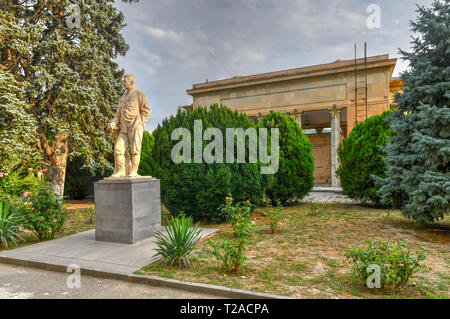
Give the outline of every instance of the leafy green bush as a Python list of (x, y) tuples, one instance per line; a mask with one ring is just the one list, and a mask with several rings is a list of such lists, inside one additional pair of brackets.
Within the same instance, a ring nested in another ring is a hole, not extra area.
[(366, 285), (368, 277), (371, 275), (368, 271), (370, 265), (376, 265), (380, 267), (381, 275), (380, 280), (382, 288), (387, 288), (393, 291), (399, 289), (404, 286), (415, 273), (419, 271), (427, 268), (421, 261), (425, 260), (428, 252), (423, 246), (414, 254), (406, 247), (407, 241), (398, 241), (389, 243), (384, 240), (377, 242), (373, 242), (367, 239), (366, 243), (370, 246), (366, 248), (359, 246), (354, 247), (349, 249), (346, 254), (347, 258), (351, 259), (353, 266), (352, 272), (355, 279)]
[(319, 205), (312, 200), (314, 199), (310, 199), (309, 201), (309, 205), (310, 211), (308, 214), (310, 216), (317, 216), (319, 212)]
[(21, 224), (21, 220), (19, 216), (9, 201), (0, 201), (0, 244), (1, 242), (5, 248), (10, 248), (10, 243), (17, 245), (18, 241), (23, 239), (20, 234), (19, 229)]
[(267, 191), (267, 196), (272, 200), (272, 204), (275, 204), (277, 199), (284, 203), (288, 200), (295, 198), (301, 199), (311, 191), (314, 185), (314, 179), (313, 175), (314, 167), (314, 161), (312, 153), (312, 145), (300, 126), (293, 117), (281, 112), (271, 111), (261, 121), (258, 126), (262, 128), (279, 128), (279, 171), (274, 175), (274, 179)]
[(112, 174), (112, 170), (99, 165), (87, 165), (86, 161), (87, 160), (80, 155), (74, 157), (68, 162), (66, 172), (64, 190), (64, 197), (76, 200), (84, 199), (88, 196), (93, 194), (93, 182), (99, 180)]
[(193, 226), (193, 221), (192, 217), (187, 217), (182, 213), (180, 218), (173, 218), (169, 221), (167, 221), (168, 225), (165, 228), (165, 232), (160, 231), (159, 230), (155, 236), (156, 238), (157, 252), (153, 257), (161, 256), (165, 262), (169, 262), (171, 267), (174, 264), (178, 264), (181, 270), (182, 265), (189, 266), (193, 256), (194, 248), (201, 238), (201, 230), (197, 224)]
[(238, 272), (243, 265), (246, 259), (244, 252), (248, 249), (246, 245), (248, 242), (248, 236), (250, 235), (253, 228), (253, 223), (251, 219), (251, 202), (248, 200), (243, 203), (239, 203), (233, 206), (233, 197), (226, 197), (224, 206), (220, 210), (220, 212), (231, 225), (233, 232), (234, 240), (223, 240), (219, 242), (214, 242), (210, 240), (208, 243), (212, 246), (213, 250), (212, 253), (222, 264), (225, 271), (234, 273)]
[(142, 142), (141, 157), (138, 173), (139, 175), (144, 176), (153, 176), (155, 170), (153, 161), (152, 156), (152, 150), (154, 146), (154, 139), (153, 135), (146, 131), (144, 131), (143, 136)]
[(233, 230), (234, 237), (238, 239), (246, 236), (252, 231), (253, 225), (250, 218), (251, 216), (251, 206), (250, 201), (247, 200), (245, 203), (239, 203), (233, 206), (233, 197), (226, 197), (225, 205), (221, 209), (221, 214), (225, 217), (226, 221), (230, 223)]
[(88, 168), (84, 167), (84, 160), (80, 157), (75, 157), (68, 162), (66, 172), (64, 191), (64, 195), (72, 199), (76, 200), (85, 199), (88, 194), (89, 185), (92, 181), (93, 176)]
[[(154, 176), (161, 179), (161, 200), (172, 213), (184, 211), (188, 216), (192, 216), (195, 220), (206, 219), (216, 222), (223, 221), (223, 217), (219, 213), (219, 208), (224, 205), (226, 196), (230, 193), (236, 194), (236, 201), (250, 200), (255, 204), (259, 204), (262, 200), (269, 177), (260, 174), (260, 164), (244, 163), (240, 164), (236, 162), (231, 164), (219, 163), (208, 164), (204, 163), (194, 163), (194, 155), (190, 162), (177, 164), (172, 161), (171, 154), (173, 147), (180, 141), (171, 141), (172, 133), (176, 128), (185, 128), (191, 133), (192, 155), (194, 154), (194, 120), (202, 120), (202, 132), (209, 128), (217, 128), (223, 133), (223, 145), (226, 145), (226, 128), (239, 128), (246, 129), (255, 127), (254, 123), (244, 114), (240, 114), (222, 106), (213, 105), (209, 108), (197, 108), (193, 111), (186, 111), (179, 109), (176, 115), (164, 120), (152, 133), (155, 139), (152, 157), (155, 167)], [(203, 141), (203, 148), (208, 144)], [(248, 155), (248, 140), (246, 146)]]
[(278, 228), (278, 225), (280, 221), (284, 218), (284, 209), (282, 205), (280, 200), (276, 200), (276, 207), (267, 207), (266, 209), (268, 221), (269, 226), (271, 234), (275, 234)]
[(91, 205), (89, 208), (85, 210), (86, 215), (87, 213), (88, 219), (88, 224), (92, 225), (93, 224), (95, 223), (95, 210)]
[(36, 187), (29, 192), (24, 193), (23, 199), (18, 206), (23, 222), (23, 227), (28, 230), (32, 231), (36, 235), (40, 241), (49, 239), (53, 239), (55, 235), (63, 230), (64, 224), (68, 217), (68, 213), (63, 206), (63, 198), (55, 193), (53, 187), (45, 181), (41, 181)]
[(237, 273), (245, 262), (246, 258), (244, 253), (247, 248), (243, 239), (238, 240), (223, 240), (219, 242), (214, 242), (210, 240), (209, 242), (213, 249), (213, 254), (221, 263), (226, 272), (233, 273)]
[(389, 140), (393, 133), (385, 119), (390, 112), (386, 112), (381, 115), (374, 116), (367, 119), (363, 122), (357, 124), (347, 138), (343, 140), (338, 149), (338, 154), (340, 162), (340, 166), (336, 173), (339, 175), (344, 194), (353, 199), (364, 202), (380, 205), (380, 199), (377, 193), (379, 187), (375, 183), (373, 175), (380, 177), (385, 177), (385, 164), (383, 160), (384, 153), (381, 149)]
[(35, 188), (41, 181), (46, 170), (47, 169), (39, 170), (28, 167), (27, 173), (21, 174), (17, 172), (0, 172), (0, 194), (4, 197), (8, 198), (13, 197), (21, 197), (24, 193), (29, 192)]
[(0, 200), (7, 200), (13, 204), (15, 217), (11, 217), (13, 220), (20, 219), (23, 228), (32, 231), (40, 240), (53, 239), (56, 234), (62, 231), (65, 222), (68, 216), (67, 212), (63, 206), (63, 198), (55, 193), (53, 187), (46, 182), (45, 176), (47, 169), (37, 170), (39, 169), (28, 168), (26, 174), (20, 174), (16, 172), (6, 173), (0, 172)]

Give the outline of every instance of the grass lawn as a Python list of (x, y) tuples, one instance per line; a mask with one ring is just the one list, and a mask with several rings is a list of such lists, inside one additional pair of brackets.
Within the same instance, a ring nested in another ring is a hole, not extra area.
[[(180, 270), (176, 267), (170, 268), (161, 261), (140, 270), (139, 274), (153, 275), (186, 281), (211, 284), (299, 298), (448, 298), (450, 282), (450, 223), (448, 219), (432, 225), (418, 226), (415, 222), (402, 217), (399, 211), (391, 211), (369, 208), (351, 204), (329, 204), (319, 205), (318, 214), (311, 215), (309, 204), (298, 204), (285, 208), (285, 219), (281, 221), (279, 231), (272, 236), (268, 231), (267, 219), (262, 208), (255, 211), (253, 217), (256, 223), (250, 241), (249, 248), (246, 252), (247, 259), (246, 266), (238, 275), (227, 275), (219, 268), (219, 263), (209, 251), (209, 245), (204, 241), (199, 245), (200, 251), (197, 259), (190, 268)], [(425, 263), (432, 269), (424, 273), (417, 274), (401, 291), (394, 295), (384, 291), (372, 290), (353, 282), (351, 274), (351, 266), (345, 255), (346, 248), (363, 243), (367, 239), (375, 240), (386, 239), (390, 241), (407, 239), (414, 252), (422, 245), (430, 251)], [(211, 238), (213, 241), (233, 238), (229, 224), (203, 226), (221, 229)]]
[[(399, 211), (391, 211), (389, 215), (387, 211), (350, 204), (318, 204), (319, 209), (317, 214), (311, 215), (310, 205), (305, 203), (285, 208), (285, 215), (276, 234), (270, 234), (263, 208), (256, 210), (253, 216), (255, 225), (246, 254), (248, 258), (245, 267), (236, 275), (225, 274), (219, 267), (219, 263), (210, 252), (210, 247), (205, 240), (200, 243), (198, 258), (191, 267), (180, 270), (176, 267), (170, 268), (160, 261), (143, 269), (137, 273), (200, 283), (205, 283), (299, 298), (448, 298), (450, 283), (450, 222), (448, 218), (433, 225), (418, 226), (412, 221), (402, 217)], [(351, 265), (344, 255), (347, 248), (357, 244), (364, 244), (365, 239), (376, 240), (380, 239), (395, 240), (409, 239), (409, 246), (415, 250), (424, 245), (430, 252), (425, 262), (432, 270), (418, 274), (396, 295), (377, 290), (371, 290), (353, 282), (351, 275)], [(69, 218), (65, 225), (64, 231), (55, 237), (58, 238), (93, 229), (96, 225), (90, 219), (89, 208), (94, 208), (93, 201), (66, 201), (66, 207), (69, 211)], [(202, 227), (219, 228), (220, 231), (208, 239), (217, 240), (233, 238), (229, 224), (214, 225), (206, 224)], [(24, 232), (25, 241), (12, 249), (38, 243), (37, 238), (29, 232)], [(162, 206), (162, 218), (171, 214)]]

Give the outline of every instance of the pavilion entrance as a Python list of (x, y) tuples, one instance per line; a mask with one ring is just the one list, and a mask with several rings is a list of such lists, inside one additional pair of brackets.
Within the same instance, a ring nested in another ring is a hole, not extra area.
[(314, 178), (316, 186), (339, 186), (339, 182), (334, 171), (338, 168), (337, 153), (337, 148), (339, 143), (346, 134), (346, 122), (347, 116), (346, 108), (341, 109), (327, 109), (304, 111), (296, 115), (298, 123), (302, 126), (312, 145), (314, 160)]

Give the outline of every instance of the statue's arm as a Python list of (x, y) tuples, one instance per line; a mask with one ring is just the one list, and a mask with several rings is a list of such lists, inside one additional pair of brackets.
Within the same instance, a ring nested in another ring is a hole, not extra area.
[(140, 106), (140, 113), (142, 120), (144, 127), (145, 125), (145, 124), (150, 117), (152, 113), (152, 109), (151, 108), (146, 94), (144, 93), (142, 93), (140, 99), (141, 97)]
[(120, 111), (122, 103), (121, 102), (122, 98), (121, 98), (118, 105), (116, 113), (113, 119), (109, 125), (109, 127), (111, 130), (115, 130), (119, 129), (120, 125)]

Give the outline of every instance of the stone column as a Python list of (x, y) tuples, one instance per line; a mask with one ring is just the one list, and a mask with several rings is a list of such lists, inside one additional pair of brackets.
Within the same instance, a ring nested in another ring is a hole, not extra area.
[(303, 112), (299, 112), (295, 114), (297, 123), (301, 126), (299, 127), (302, 127), (302, 116)]
[(331, 169), (332, 187), (340, 187), (340, 182), (338, 176), (336, 175), (336, 171), (339, 166), (338, 155), (337, 151), (340, 143), (340, 132), (341, 128), (340, 125), (340, 121), (341, 109), (338, 109), (335, 104), (330, 111), (331, 119)]

